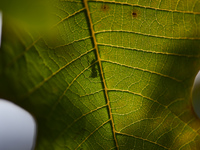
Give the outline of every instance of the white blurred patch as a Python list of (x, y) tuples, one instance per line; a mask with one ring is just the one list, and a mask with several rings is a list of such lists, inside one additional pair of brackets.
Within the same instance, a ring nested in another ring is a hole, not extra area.
[(36, 127), (35, 121), (31, 115), (23, 109), (13, 103), (10, 102), (5, 100), (0, 99), (0, 150), (33, 150), (34, 148), (35, 143)]
[(195, 79), (193, 87), (193, 104), (194, 110), (199, 118), (200, 118), (200, 71), (199, 71)]

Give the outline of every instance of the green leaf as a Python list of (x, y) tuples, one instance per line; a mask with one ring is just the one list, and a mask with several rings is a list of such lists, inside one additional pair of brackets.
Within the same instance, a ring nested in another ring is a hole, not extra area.
[(105, 149), (134, 149), (139, 150), (160, 149), (185, 149), (200, 150), (200, 121), (192, 110), (191, 91), (195, 76), (200, 68), (200, 0), (174, 0), (170, 1), (158, 0), (125, 1), (121, 0), (111, 1), (65, 0), (67, 1), (55, 1), (51, 12), (54, 25), (44, 30), (38, 29), (23, 23), (17, 23), (5, 17), (4, 25), (2, 46), (0, 52), (0, 97), (9, 99), (25, 108), (34, 115), (38, 123), (38, 136), (36, 150), (64, 150), (73, 149), (87, 150), (92, 149), (96, 150)]

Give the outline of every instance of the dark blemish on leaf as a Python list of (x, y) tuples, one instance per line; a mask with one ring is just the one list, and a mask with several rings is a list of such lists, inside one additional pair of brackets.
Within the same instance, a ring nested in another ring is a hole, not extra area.
[(133, 11), (132, 14), (132, 15), (135, 19), (138, 15), (136, 11)]
[(104, 5), (101, 6), (101, 11), (107, 12), (109, 10), (109, 6), (104, 4)]
[[(90, 77), (94, 78), (97, 77), (97, 69), (96, 69), (96, 64), (93, 64), (93, 63), (95, 63), (96, 60), (94, 59), (91, 61), (92, 68), (91, 71), (92, 71)], [(92, 64), (93, 64), (93, 65)]]

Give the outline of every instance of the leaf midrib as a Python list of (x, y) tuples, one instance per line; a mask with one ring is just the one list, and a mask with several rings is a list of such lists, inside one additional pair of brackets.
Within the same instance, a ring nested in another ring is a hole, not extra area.
[(92, 35), (93, 42), (96, 53), (97, 60), (99, 64), (100, 75), (101, 77), (104, 90), (104, 92), (108, 108), (109, 116), (112, 128), (112, 131), (115, 143), (117, 150), (119, 150), (118, 142), (116, 136), (116, 131), (113, 118), (111, 108), (110, 101), (108, 95), (108, 89), (106, 84), (103, 70), (100, 56), (99, 52), (96, 38), (95, 33), (93, 26), (93, 23), (91, 18), (90, 11), (88, 5), (88, 0), (83, 0), (84, 5), (86, 9), (88, 19), (90, 30), (90, 31)]

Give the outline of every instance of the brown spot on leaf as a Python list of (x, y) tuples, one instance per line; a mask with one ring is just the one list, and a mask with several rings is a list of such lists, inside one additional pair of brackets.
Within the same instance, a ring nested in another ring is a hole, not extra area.
[(104, 3), (101, 7), (101, 11), (107, 12), (109, 10), (109, 6), (105, 4)]
[(132, 14), (133, 18), (136, 18), (138, 15), (139, 14), (135, 11), (133, 11)]

